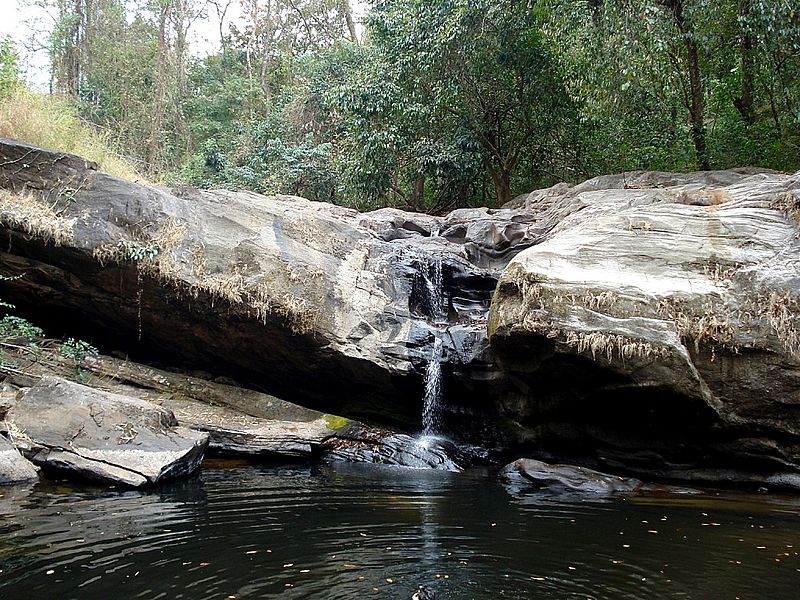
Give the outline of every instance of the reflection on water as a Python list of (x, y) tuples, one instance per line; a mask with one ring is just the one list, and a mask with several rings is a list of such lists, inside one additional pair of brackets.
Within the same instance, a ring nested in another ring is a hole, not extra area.
[(0, 488), (0, 599), (156, 599), (295, 598), (348, 599), (364, 597), (407, 599), (419, 583), (430, 583), (441, 599), (527, 598), (637, 599), (662, 598), (795, 600), (800, 579), (800, 503), (790, 498), (724, 495), (648, 496), (603, 501), (541, 493), (526, 494), (504, 488), (491, 474), (476, 472), (457, 475), (361, 465), (326, 467), (256, 467), (220, 468), (218, 464), (190, 480), (169, 484), (149, 492), (108, 490), (50, 484), (27, 488)]

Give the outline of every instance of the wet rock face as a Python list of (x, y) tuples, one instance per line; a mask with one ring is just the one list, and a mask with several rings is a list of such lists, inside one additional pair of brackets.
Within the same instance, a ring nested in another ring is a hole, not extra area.
[(500, 474), (502, 478), (513, 483), (550, 489), (577, 492), (598, 495), (604, 495), (634, 493), (643, 488), (643, 482), (637, 479), (621, 477), (578, 466), (559, 464), (551, 464), (533, 459), (521, 458), (503, 468)]
[(320, 446), (319, 453), (326, 460), (362, 463), (369, 463), (418, 469), (430, 469), (457, 472), (476, 464), (485, 464), (488, 458), (481, 449), (467, 446), (460, 446), (445, 438), (429, 436), (416, 437), (354, 423), (339, 431)]
[(101, 391), (54, 377), (45, 377), (33, 387), (25, 390), (7, 415), (13, 442), (33, 463), (50, 470), (68, 475), (137, 487), (188, 474), (199, 466), (208, 443), (208, 435), (180, 427), (170, 411), (135, 398)]
[(558, 187), (529, 198), (529, 205), (564, 215), (540, 243), (518, 254), (504, 271), (494, 295), (488, 334), (500, 365), (518, 387), (502, 401), (520, 439), (552, 450), (588, 455), (608, 465), (673, 477), (708, 468), (731, 467), (746, 472), (796, 472), (800, 467), (800, 251), (797, 217), (800, 195), (800, 176), (724, 172), (694, 175), (638, 174), (629, 185), (667, 186), (633, 189), (619, 185), (619, 178), (600, 178), (576, 188)]

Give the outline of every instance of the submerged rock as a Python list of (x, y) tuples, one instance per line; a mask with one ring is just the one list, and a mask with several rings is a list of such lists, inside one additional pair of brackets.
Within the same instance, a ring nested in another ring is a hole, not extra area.
[(416, 437), (353, 423), (340, 431), (322, 444), (320, 451), (323, 458), (348, 462), (371, 463), (421, 469), (432, 469), (459, 472), (469, 465), (468, 455), (452, 442), (443, 438), (427, 436), (423, 437)]
[(34, 387), (24, 390), (7, 416), (14, 443), (34, 463), (46, 469), (68, 475), (137, 487), (192, 473), (199, 466), (208, 442), (208, 435), (178, 426), (172, 412), (139, 399), (101, 391), (54, 377), (45, 377)]
[(7, 484), (13, 484), (38, 480), (38, 470), (31, 462), (24, 458), (9, 440), (0, 434), (0, 485)]
[(504, 467), (501, 472), (501, 477), (515, 483), (526, 482), (530, 485), (538, 485), (542, 487), (560, 489), (585, 493), (602, 495), (637, 492), (642, 488), (643, 483), (637, 479), (614, 476), (584, 467), (561, 464), (550, 464), (534, 459), (521, 458)]

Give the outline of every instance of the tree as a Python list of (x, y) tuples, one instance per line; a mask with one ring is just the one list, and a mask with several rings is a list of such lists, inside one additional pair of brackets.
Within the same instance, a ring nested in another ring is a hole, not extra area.
[(0, 40), (0, 99), (12, 93), (15, 89), (21, 85), (19, 73), (19, 58), (14, 46), (13, 40), (9, 37)]
[(396, 66), (391, 74), (403, 89), (404, 100), (421, 101), (428, 105), (427, 124), (440, 123), (452, 131), (467, 130), (482, 150), (485, 167), (493, 183), (497, 202), (503, 204), (512, 198), (512, 180), (524, 161), (534, 172), (544, 172), (558, 160), (556, 148), (566, 143), (573, 110), (554, 62), (543, 42), (537, 15), (526, 4), (510, 0), (440, 0), (433, 2), (422, 0), (389, 0), (377, 2), (369, 21), (370, 32), (375, 43), (385, 55), (385, 64)]

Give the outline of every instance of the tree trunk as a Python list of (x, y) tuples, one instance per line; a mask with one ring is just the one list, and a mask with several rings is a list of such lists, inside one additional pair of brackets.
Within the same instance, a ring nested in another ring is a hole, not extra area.
[(182, 103), (187, 96), (187, 76), (186, 71), (187, 37), (190, 25), (194, 19), (191, 0), (179, 0), (176, 4), (174, 19), (175, 36), (174, 61), (175, 72), (174, 91), (171, 104), (175, 129), (175, 145), (176, 155), (173, 160), (182, 160), (189, 155), (190, 148), (190, 138), (188, 125), (184, 116)]
[(739, 97), (733, 99), (733, 103), (740, 114), (746, 126), (752, 126), (755, 122), (755, 117), (753, 105), (754, 71), (753, 48), (753, 37), (747, 29), (750, 12), (750, 0), (741, 0), (739, 8), (739, 17), (741, 30), (740, 37), (740, 62), (741, 88)]
[(511, 172), (506, 168), (501, 166), (501, 167), (491, 169), (490, 172), (495, 188), (497, 199), (497, 206), (501, 207), (511, 200), (510, 181)]
[(421, 212), (425, 212), (425, 202), (424, 198), (425, 190), (425, 176), (420, 174), (415, 177), (413, 184), (410, 200), (411, 207), (414, 211)]
[(161, 136), (166, 106), (166, 96), (168, 53), (167, 27), (170, 15), (171, 0), (161, 0), (160, 5), (158, 42), (156, 60), (154, 71), (154, 93), (147, 159), (147, 165), (150, 173), (155, 173), (158, 169), (160, 156)]
[(359, 43), (358, 42), (358, 37), (353, 18), (352, 9), (349, 0), (341, 0), (341, 9), (343, 13), (350, 36), (351, 41), (355, 44)]
[(82, 0), (74, 0), (71, 16), (67, 11), (66, 5), (62, 10), (62, 18), (69, 16), (72, 20), (71, 27), (67, 36), (63, 41), (65, 46), (61, 60), (60, 70), (62, 80), (58, 82), (60, 88), (74, 98), (78, 98), (80, 89), (81, 69), (81, 43), (85, 17), (83, 7)]
[(685, 18), (682, 0), (662, 0), (665, 6), (670, 10), (675, 26), (683, 39), (687, 54), (690, 89), (690, 100), (688, 108), (690, 115), (692, 134), (695, 149), (698, 168), (702, 170), (710, 170), (709, 159), (704, 121), (704, 100), (698, 48), (694, 34)]

